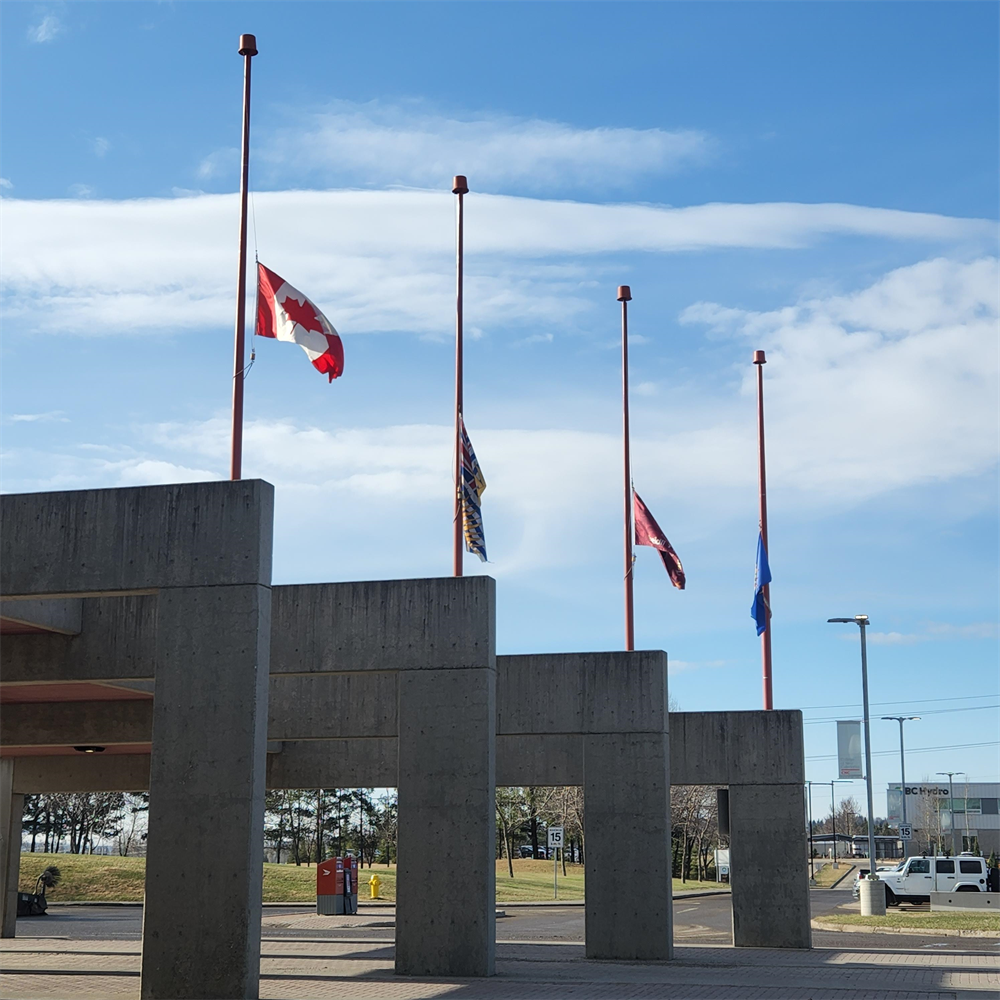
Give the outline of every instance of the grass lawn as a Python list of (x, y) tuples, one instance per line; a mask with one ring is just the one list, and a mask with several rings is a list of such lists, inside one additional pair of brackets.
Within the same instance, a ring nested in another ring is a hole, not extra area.
[(831, 861), (822, 865), (822, 867), (817, 866), (815, 870), (815, 881), (817, 886), (822, 887), (828, 887), (845, 876), (845, 874), (853, 868), (853, 865), (843, 862), (839, 862), (839, 868), (834, 869)]
[[(53, 864), (61, 869), (61, 882), (47, 894), (50, 902), (142, 902), (144, 887), (145, 859), (95, 855), (22, 853), (19, 886), (22, 891), (32, 891), (37, 877), (44, 868)], [(509, 878), (507, 860), (496, 861), (496, 900), (501, 903), (553, 900), (553, 868), (551, 860), (514, 859), (514, 879)], [(312, 903), (315, 899), (315, 866), (264, 864), (263, 899), (264, 903), (287, 902)], [(396, 866), (377, 865), (360, 871), (360, 900), (369, 899), (368, 879), (375, 873), (381, 879), (380, 898), (390, 902), (396, 898)], [(567, 864), (565, 877), (560, 863), (558, 873), (558, 899), (571, 901), (584, 899), (584, 867), (579, 864)], [(728, 889), (728, 885), (714, 882), (685, 882), (673, 879), (674, 893), (703, 890)], [(459, 872), (456, 887), (460, 891), (462, 878)]]
[(898, 928), (903, 927), (934, 929), (948, 929), (994, 931), (1000, 932), (1000, 913), (994, 912), (979, 913), (973, 912), (948, 912), (918, 911), (916, 912), (892, 912), (883, 917), (863, 916), (857, 913), (847, 914), (842, 913), (826, 914), (819, 918), (824, 923)]

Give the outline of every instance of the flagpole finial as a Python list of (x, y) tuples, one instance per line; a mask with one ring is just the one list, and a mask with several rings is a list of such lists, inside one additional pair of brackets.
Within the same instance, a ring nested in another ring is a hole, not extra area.
[(753, 364), (757, 365), (766, 364), (765, 352), (762, 350), (755, 350), (753, 357)]
[(456, 175), (453, 179), (453, 184), (452, 193), (463, 195), (469, 193), (469, 189), (466, 176), (462, 175)]
[(254, 56), (258, 54), (255, 35), (251, 34), (240, 34), (239, 53), (242, 56)]
[(630, 286), (627, 285), (618, 286), (617, 295), (617, 301), (623, 302), (632, 300)]

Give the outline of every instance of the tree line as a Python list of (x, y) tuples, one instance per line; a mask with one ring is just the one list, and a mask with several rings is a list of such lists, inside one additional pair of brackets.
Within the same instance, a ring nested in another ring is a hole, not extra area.
[(145, 819), (149, 805), (149, 793), (93, 792), (89, 793), (53, 793), (26, 795), (22, 817), (22, 841), (29, 839), (29, 852), (64, 853), (76, 854), (93, 853), (96, 847), (110, 841), (112, 849), (122, 856), (145, 854), (146, 832)]

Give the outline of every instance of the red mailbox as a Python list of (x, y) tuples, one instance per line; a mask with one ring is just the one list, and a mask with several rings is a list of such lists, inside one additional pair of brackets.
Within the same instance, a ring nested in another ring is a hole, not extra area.
[(357, 859), (352, 857), (335, 857), (319, 864), (317, 868), (317, 913), (327, 915), (341, 915), (357, 912), (358, 864)]

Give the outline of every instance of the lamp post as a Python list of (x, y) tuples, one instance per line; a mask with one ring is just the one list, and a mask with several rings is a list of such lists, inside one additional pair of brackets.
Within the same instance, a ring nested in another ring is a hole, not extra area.
[[(901, 781), (901, 824), (907, 825), (905, 769), (904, 744), (904, 733), (903, 729), (905, 721), (919, 721), (921, 717), (908, 717), (897, 716), (893, 717), (882, 717), (883, 721), (897, 721), (899, 725), (900, 751)], [(903, 859), (907, 857), (907, 846), (909, 838), (901, 838)]]
[(956, 772), (936, 772), (938, 775), (949, 776), (949, 814), (950, 828), (951, 850), (952, 856), (956, 856), (955, 845), (955, 830), (953, 784), (953, 776), (956, 774), (967, 774), (961, 770)]
[(866, 641), (866, 628), (869, 623), (868, 615), (857, 615), (852, 618), (830, 618), (827, 623), (856, 623), (860, 629), (863, 700), (863, 718), (865, 741), (865, 756), (870, 870), (869, 879), (877, 880), (874, 823), (873, 795), (871, 763), (870, 718), (869, 710)]

